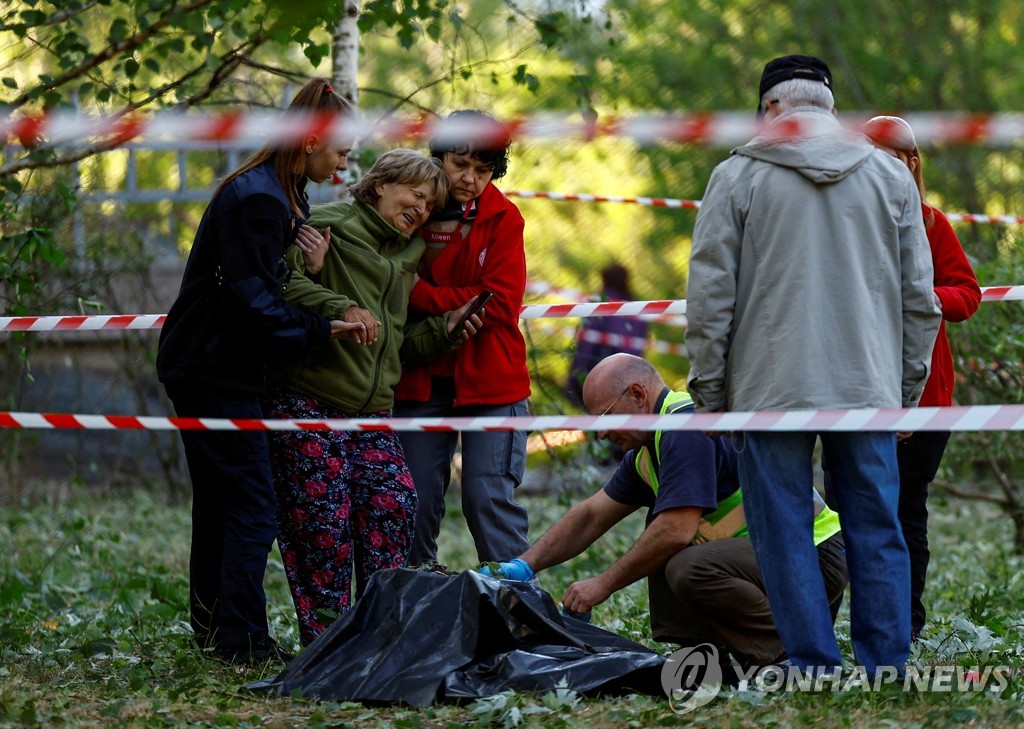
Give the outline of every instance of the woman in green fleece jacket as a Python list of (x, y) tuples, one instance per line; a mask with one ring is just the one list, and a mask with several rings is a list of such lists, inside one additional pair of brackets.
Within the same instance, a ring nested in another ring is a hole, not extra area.
[[(425, 242), (415, 233), (434, 207), (444, 204), (448, 188), (447, 177), (438, 163), (415, 151), (398, 149), (385, 153), (352, 189), (354, 202), (314, 206), (308, 223), (322, 234), (327, 252), (309, 254), (310, 227), (285, 256), (291, 271), (284, 297), (292, 304), (326, 317), (365, 324), (365, 335), (357, 339), (334, 340), (315, 347), (274, 372), (268, 417), (294, 419), (390, 417), (394, 387), (400, 377), (402, 357), (417, 359), (453, 349), (459, 340), (449, 338), (446, 316), (427, 320), (406, 337), (407, 302)], [(340, 615), (350, 607), (353, 566), (361, 587), (376, 570), (404, 565), (411, 545), (416, 505), (415, 490), (395, 431), (341, 431), (316, 430), (271, 433), (271, 456), (278, 507), (278, 540), (299, 620), (301, 643), (306, 646), (327, 627), (323, 611)]]

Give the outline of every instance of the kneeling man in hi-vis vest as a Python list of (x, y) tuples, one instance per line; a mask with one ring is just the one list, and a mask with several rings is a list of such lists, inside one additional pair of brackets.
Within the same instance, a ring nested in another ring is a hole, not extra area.
[[(566, 612), (587, 613), (617, 590), (647, 576), (653, 639), (686, 646), (709, 642), (726, 649), (745, 667), (775, 664), (786, 658), (765, 594), (744, 518), (734, 447), (728, 435), (713, 437), (699, 431), (609, 431), (598, 432), (627, 451), (618, 469), (603, 489), (570, 509), (534, 545), (516, 559), (501, 565), (505, 578), (529, 580), (537, 572), (578, 556), (615, 524), (642, 506), (649, 509), (646, 528), (629, 551), (597, 576), (570, 584), (561, 599)], [(692, 413), (694, 404), (686, 393), (671, 391), (655, 368), (640, 357), (618, 353), (601, 361), (589, 374), (583, 388), (584, 404), (591, 415)], [(822, 577), (831, 602), (839, 599), (848, 581), (843, 542), (837, 514), (815, 498), (814, 531)]]

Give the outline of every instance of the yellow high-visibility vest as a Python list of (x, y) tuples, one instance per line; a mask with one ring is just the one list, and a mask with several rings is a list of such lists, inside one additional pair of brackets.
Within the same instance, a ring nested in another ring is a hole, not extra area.
[[(690, 544), (697, 544), (718, 539), (747, 536), (748, 530), (743, 510), (741, 489), (737, 488), (733, 493), (719, 502), (715, 510), (701, 518), (697, 531)], [(648, 446), (640, 447), (633, 462), (638, 475), (652, 490), (656, 497), (659, 487), (657, 470), (661, 461), (660, 447), (662, 431), (655, 431), (653, 459)], [(813, 536), (815, 545), (819, 544), (840, 531), (839, 515), (827, 507), (819, 495), (814, 491), (815, 515), (813, 526)], [(685, 392), (670, 391), (664, 399), (659, 414), (679, 413), (693, 406), (693, 399)]]

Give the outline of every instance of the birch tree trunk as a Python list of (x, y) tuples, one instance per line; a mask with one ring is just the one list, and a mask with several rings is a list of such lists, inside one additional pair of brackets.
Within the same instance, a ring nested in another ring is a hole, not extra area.
[(333, 72), (332, 83), (336, 92), (355, 106), (358, 106), (358, 68), (359, 30), (357, 21), (360, 14), (360, 0), (345, 0), (342, 18), (335, 28), (332, 43)]

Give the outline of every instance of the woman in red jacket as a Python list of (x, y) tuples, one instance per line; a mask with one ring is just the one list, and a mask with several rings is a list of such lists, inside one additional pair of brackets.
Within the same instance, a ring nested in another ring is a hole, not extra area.
[[(491, 183), (506, 174), (511, 139), (492, 117), (480, 111), (468, 110), (451, 113), (444, 132), (430, 143), (430, 154), (441, 161), (450, 180), (449, 202), (419, 231), (428, 244), (409, 303), (409, 315), (436, 316), (452, 310), (484, 291), (493, 292), (481, 330), (459, 348), (425, 366), (405, 368), (396, 392), (396, 417), (440, 417), (527, 416), (530, 387), (525, 342), (518, 324), (526, 283), (523, 217), (517, 208)], [(462, 505), (481, 561), (506, 561), (528, 549), (527, 512), (513, 497), (525, 473), (526, 431), (486, 432), (462, 432)], [(419, 501), (410, 565), (437, 561), (437, 538), (445, 508), (444, 498), (451, 479), (451, 464), (460, 434), (455, 432), (402, 432), (401, 438)], [(460, 125), (471, 125), (478, 140), (480, 127), (494, 127), (484, 144), (451, 133)]]
[[(935, 296), (942, 310), (943, 319), (933, 351), (930, 373), (919, 406), (951, 406), (954, 383), (953, 359), (945, 331), (945, 321), (960, 322), (972, 316), (979, 306), (981, 293), (976, 276), (951, 225), (940, 210), (923, 203), (923, 216), (933, 259)], [(936, 473), (951, 433), (924, 431), (910, 434), (900, 434), (898, 457), (900, 476), (899, 518), (910, 554), (911, 570), (911, 617), (912, 639), (918, 639), (925, 622), (925, 611), (922, 601), (929, 555), (927, 536), (927, 490)], [(926, 193), (921, 166), (921, 158), (912, 129), (906, 121), (898, 117), (880, 116), (869, 120), (864, 129), (875, 145), (899, 159), (909, 168), (915, 179), (923, 202)]]

